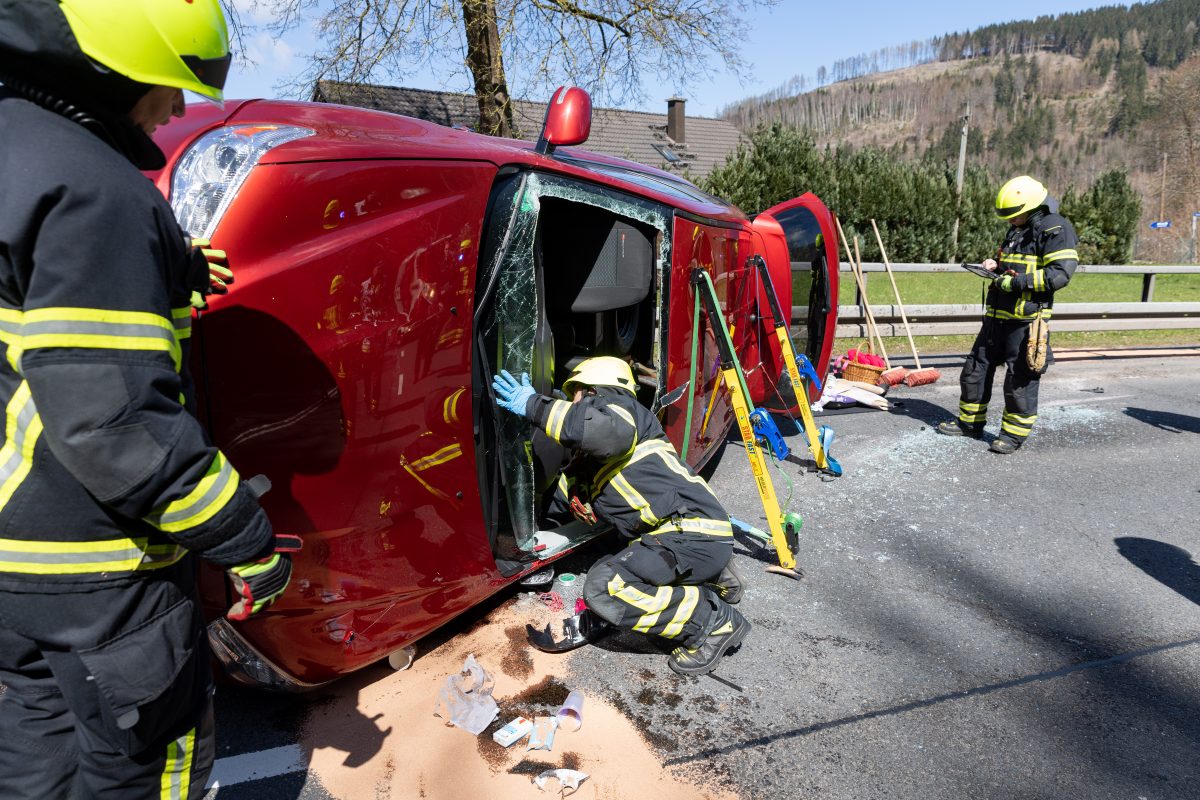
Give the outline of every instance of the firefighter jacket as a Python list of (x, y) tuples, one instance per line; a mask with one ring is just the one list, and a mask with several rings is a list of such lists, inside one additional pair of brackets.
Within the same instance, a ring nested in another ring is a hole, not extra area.
[(1016, 272), (1011, 292), (1002, 292), (996, 280), (988, 291), (986, 316), (1006, 320), (1032, 320), (1040, 314), (1044, 319), (1050, 319), (1054, 293), (1068, 284), (1078, 264), (1078, 239), (1070, 222), (1056, 212), (1058, 202), (1050, 200), (1048, 204), (1035, 210), (1024, 226), (1010, 226), (996, 259), (1001, 273), (1010, 270)]
[(0, 463), (0, 589), (53, 592), (135, 581), (150, 571), (178, 562), (192, 550), (221, 566), (243, 563), (271, 552), (271, 526), (249, 489), (185, 407), (191, 387), (186, 377), (191, 327), (190, 291), (207, 267), (195, 255), (163, 197), (130, 160), (130, 154), (74, 120), (0, 88), (0, 392), (5, 414)]
[(589, 503), (598, 519), (611, 523), (622, 535), (633, 540), (642, 535), (672, 532), (723, 537), (733, 537), (728, 515), (705, 481), (682, 463), (655, 417), (627, 391), (600, 386), (595, 395), (588, 395), (578, 403), (541, 396), (530, 398), (525, 415), (551, 438), (575, 452), (575, 456), (560, 476), (555, 499), (560, 506), (574, 498)]

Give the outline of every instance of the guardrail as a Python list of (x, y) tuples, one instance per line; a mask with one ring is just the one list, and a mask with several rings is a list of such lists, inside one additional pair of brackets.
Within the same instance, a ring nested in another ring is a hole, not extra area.
[[(1097, 331), (1187, 328), (1200, 328), (1200, 302), (1153, 302), (1157, 274), (1200, 274), (1200, 266), (1188, 265), (1140, 266), (1118, 265), (1080, 265), (1075, 274), (1139, 274), (1143, 276), (1141, 302), (1056, 303), (1053, 312), (1054, 329), (1060, 331)], [(968, 304), (904, 305), (913, 336), (967, 334), (977, 332), (983, 315), (982, 303)], [(867, 325), (861, 309), (862, 299), (856, 288), (856, 305), (839, 305), (838, 338), (867, 337)], [(871, 305), (871, 311), (881, 336), (904, 336), (899, 306), (888, 304)], [(958, 264), (905, 263), (891, 265), (893, 272), (917, 272), (963, 274)], [(803, 324), (807, 318), (807, 307), (792, 306), (792, 324)], [(867, 282), (869, 274), (884, 271), (883, 263), (865, 262), (863, 279)], [(839, 271), (849, 274), (850, 266), (844, 263)]]

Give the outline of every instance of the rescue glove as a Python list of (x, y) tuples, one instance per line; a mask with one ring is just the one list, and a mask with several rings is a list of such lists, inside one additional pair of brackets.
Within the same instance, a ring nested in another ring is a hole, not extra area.
[(494, 376), (493, 386), (497, 399), (497, 403), (500, 407), (520, 416), (524, 416), (529, 399), (537, 394), (531, 385), (528, 373), (522, 373), (520, 382), (505, 370), (501, 370), (500, 374)]
[(998, 282), (999, 287), (1003, 292), (1010, 293), (1014, 291), (1013, 285), (1014, 279), (1014, 274), (1006, 274), (1000, 278)]
[(300, 551), (302, 544), (300, 537), (294, 535), (276, 534), (274, 540), (274, 551), (265, 558), (232, 567), (227, 571), (234, 590), (240, 599), (232, 606), (226, 616), (229, 620), (242, 621), (266, 608), (283, 593), (287, 586), (292, 572), (291, 553)]
[(191, 306), (201, 310), (207, 309), (206, 296), (210, 294), (227, 294), (228, 286), (234, 282), (233, 272), (228, 268), (228, 260), (226, 251), (211, 248), (210, 240), (201, 238), (191, 238), (190, 242), (193, 252), (193, 258), (198, 262), (202, 261), (206, 274), (202, 273), (193, 284), (193, 291), (191, 297)]

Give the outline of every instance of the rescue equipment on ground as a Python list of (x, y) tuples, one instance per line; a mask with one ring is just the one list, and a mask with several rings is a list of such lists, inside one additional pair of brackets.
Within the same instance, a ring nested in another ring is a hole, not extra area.
[[(724, 319), (720, 313), (717, 295), (710, 275), (702, 269), (695, 269), (692, 274), (691, 283), (700, 300), (717, 343), (722, 380), (728, 389), (737, 427), (740, 432), (770, 530), (772, 541), (783, 573), (798, 580), (803, 575), (795, 570), (796, 560), (793, 552), (789, 546), (782, 526), (783, 518), (762, 451), (759, 446), (750, 419), (751, 398)], [(797, 394), (802, 409), (807, 407), (807, 393), (802, 385)]]
[(906, 314), (888, 257), (876, 221), (872, 218), (871, 223), (893, 291), (901, 316), (916, 366), (915, 370), (909, 371), (903, 378), (903, 382), (910, 387), (929, 384), (937, 381), (940, 377), (940, 372), (933, 368), (922, 368)]

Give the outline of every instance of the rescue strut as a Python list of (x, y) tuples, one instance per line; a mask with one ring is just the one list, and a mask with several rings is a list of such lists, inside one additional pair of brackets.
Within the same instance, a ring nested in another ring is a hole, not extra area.
[(818, 430), (810, 407), (808, 391), (802, 380), (802, 373), (821, 391), (821, 383), (816, 371), (806, 355), (796, 355), (788, 328), (789, 318), (784, 316), (767, 264), (761, 255), (756, 254), (749, 259), (757, 267), (767, 299), (788, 376), (800, 410), (808, 445), (818, 472), (835, 477), (843, 475), (842, 466), (827, 453), (823, 443), (827, 435), (824, 430)]
[(705, 270), (693, 269), (691, 282), (712, 328), (718, 349), (722, 378), (729, 391), (737, 425), (745, 448), (770, 531), (770, 538), (775, 548), (780, 565), (768, 570), (799, 580), (803, 574), (796, 569), (796, 560), (784, 529), (784, 516), (781, 512), (766, 462), (752, 426), (750, 416), (751, 398), (739, 363), (736, 358), (733, 343), (720, 310), (716, 293), (711, 277)]

